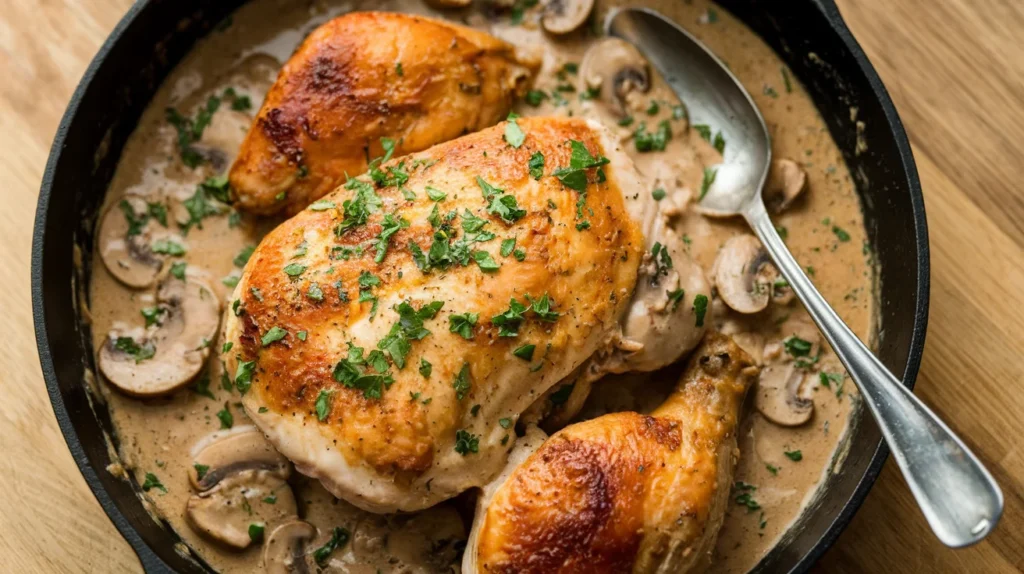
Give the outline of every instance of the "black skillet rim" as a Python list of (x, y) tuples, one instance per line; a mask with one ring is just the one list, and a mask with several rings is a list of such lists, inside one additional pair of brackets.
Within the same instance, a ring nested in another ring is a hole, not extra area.
[[(34, 224), (31, 260), (32, 302), (36, 339), (43, 376), (55, 415), (70, 452), (91, 491), (116, 528), (131, 546), (147, 571), (164, 570), (168, 567), (152, 550), (114, 503), (90, 463), (71, 420), (57, 381), (45, 320), (42, 284), (43, 280), (44, 234), (58, 158), (62, 153), (69, 128), (87, 88), (95, 78), (97, 71), (126, 31), (146, 8), (148, 1), (142, 0), (132, 5), (107, 38), (87, 68), (70, 100), (56, 132), (42, 180)], [(890, 128), (907, 181), (913, 213), (917, 255), (917, 299), (906, 367), (902, 380), (906, 388), (913, 389), (919, 369), (925, 341), (929, 303), (930, 255), (922, 189), (907, 135), (892, 101), (880, 78), (842, 18), (833, 0), (816, 0), (838, 38), (856, 61), (880, 104)], [(866, 470), (853, 493), (835, 519), (810, 550), (797, 563), (790, 572), (805, 572), (832, 546), (862, 504), (878, 476), (889, 453), (888, 446), (880, 440)]]

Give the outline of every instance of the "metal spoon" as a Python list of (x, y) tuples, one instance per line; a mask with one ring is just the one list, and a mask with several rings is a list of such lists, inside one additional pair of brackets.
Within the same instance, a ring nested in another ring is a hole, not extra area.
[(941, 542), (950, 547), (962, 547), (981, 541), (993, 528), (1002, 514), (1003, 495), (993, 478), (976, 457), (944, 423), (903, 385), (868, 349), (833, 310), (803, 272), (769, 219), (761, 194), (771, 161), (770, 137), (763, 119), (748, 93), (725, 65), (694, 37), (654, 11), (630, 8), (610, 13), (605, 24), (607, 33), (633, 43), (661, 72), (678, 96), (687, 104), (692, 122), (710, 125), (721, 131), (728, 144), (724, 159), (706, 196), (700, 202), (701, 211), (723, 216), (739, 215), (745, 218), (852, 377), (875, 418), (924, 515)]

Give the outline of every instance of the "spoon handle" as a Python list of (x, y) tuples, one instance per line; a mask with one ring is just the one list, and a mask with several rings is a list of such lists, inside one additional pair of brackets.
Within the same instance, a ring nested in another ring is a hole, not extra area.
[(940, 540), (947, 546), (957, 548), (978, 542), (992, 530), (1002, 514), (1003, 495), (993, 478), (976, 457), (950, 429), (888, 370), (857, 337), (828, 304), (802, 270), (777, 232), (762, 203), (758, 201), (744, 216), (853, 379), (870, 409), (929, 524)]

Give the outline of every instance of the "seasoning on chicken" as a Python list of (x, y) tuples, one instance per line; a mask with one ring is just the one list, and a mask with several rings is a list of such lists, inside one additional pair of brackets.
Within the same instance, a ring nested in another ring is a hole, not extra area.
[(329, 194), (270, 233), (252, 255), (239, 282), (226, 321), (227, 365), (249, 416), (300, 472), (319, 479), (330, 492), (364, 509), (379, 512), (418, 510), (488, 482), (503, 468), (516, 436), (510, 426), (529, 406), (558, 384), (574, 380), (582, 369), (597, 377), (601, 372), (654, 369), (673, 362), (696, 345), (705, 329), (704, 307), (710, 291), (699, 267), (688, 258), (680, 240), (665, 229), (647, 187), (617, 142), (596, 122), (569, 118), (520, 118), (380, 165)]

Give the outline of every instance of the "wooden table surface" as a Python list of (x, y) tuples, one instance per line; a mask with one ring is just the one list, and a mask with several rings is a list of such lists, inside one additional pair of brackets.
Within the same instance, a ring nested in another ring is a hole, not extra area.
[[(985, 542), (957, 552), (943, 547), (931, 535), (891, 458), (862, 509), (820, 566), (828, 572), (924, 571), (993, 572), (1024, 570), (1024, 404), (1024, 176), (1024, 41), (1024, 2), (998, 0), (840, 0), (843, 14), (887, 85), (909, 132), (924, 188), (932, 249), (932, 284), (929, 332), (917, 391), (989, 465), (1007, 496), (1003, 522)], [(133, 0), (0, 0), (0, 198), (0, 230), (0, 314), (5, 335), (0, 338), (0, 387), (7, 396), (0, 403), (0, 572), (133, 572), (141, 569), (135, 556), (105, 516), (79, 474), (56, 423), (41, 376), (33, 334), (29, 276), (32, 224), (41, 176), (55, 129), (85, 66)]]

